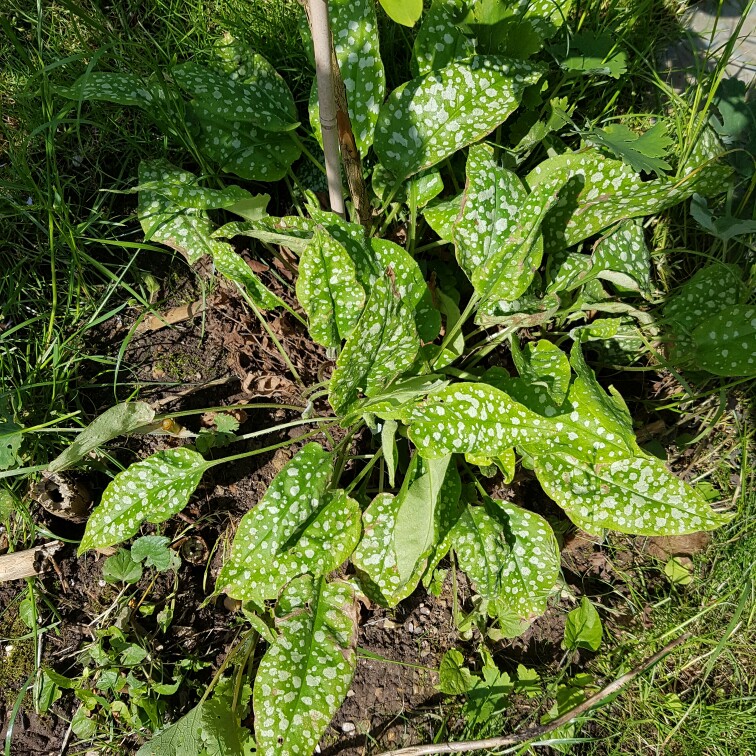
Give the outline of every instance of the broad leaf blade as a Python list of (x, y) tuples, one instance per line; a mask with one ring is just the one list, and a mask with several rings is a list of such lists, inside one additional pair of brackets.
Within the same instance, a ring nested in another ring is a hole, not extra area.
[(297, 579), (288, 585), (277, 606), (276, 613), (279, 618), (279, 640), (268, 649), (260, 663), (254, 683), (254, 708), (257, 743), (261, 753), (282, 756), (301, 756), (312, 753), (347, 693), (356, 667), (357, 609), (353, 589), (343, 582), (328, 583), (305, 576)]
[(552, 593), (559, 574), (559, 557), (557, 544), (551, 527), (542, 517), (503, 501), (498, 501), (485, 497), (484, 506), (470, 506), (462, 515), (453, 533), (453, 544), (460, 566), (472, 580), (478, 593), (496, 605), (498, 611), (510, 612), (522, 619), (530, 619), (545, 612), (547, 599)]
[(136, 533), (143, 522), (161, 523), (184, 508), (209, 464), (196, 452), (188, 448), (179, 448), (160, 451), (136, 463), (117, 475), (104, 491), (101, 502), (90, 515), (78, 552), (80, 554), (91, 548), (104, 548), (125, 541)]
[(454, 62), (471, 57), (475, 51), (474, 40), (467, 36), (457, 24), (463, 14), (465, 9), (463, 0), (435, 0), (425, 17), (413, 45), (412, 71), (414, 76), (424, 76), (432, 71), (441, 69)]
[(376, 280), (373, 286), (368, 303), (352, 335), (345, 345), (338, 359), (330, 383), (329, 401), (337, 415), (343, 415), (355, 407), (361, 396), (372, 397), (382, 391), (392, 379), (412, 365), (420, 344), (412, 316), (389, 278), (385, 276)]
[(379, 0), (380, 4), (392, 20), (402, 25), (411, 27), (415, 24), (422, 14), (423, 6), (422, 0)]
[(57, 92), (66, 98), (81, 100), (96, 100), (143, 108), (149, 108), (154, 101), (162, 98), (162, 90), (134, 74), (126, 73), (92, 71), (82, 75), (70, 88), (57, 88)]
[(561, 405), (566, 397), (571, 378), (571, 370), (569, 361), (566, 354), (551, 342), (543, 339), (536, 342), (528, 342), (521, 350), (516, 341), (512, 341), (512, 356), (520, 376), (528, 385), (543, 385), (556, 405)]
[(546, 493), (563, 508), (571, 520), (579, 527), (591, 533), (598, 534), (605, 528), (637, 535), (678, 535), (713, 529), (727, 522), (731, 517), (714, 513), (708, 502), (691, 487), (669, 472), (663, 462), (654, 457), (638, 455), (607, 463), (590, 464), (568, 454), (561, 453), (535, 458), (535, 472)]
[(651, 260), (641, 224), (635, 221), (629, 221), (619, 225), (616, 229), (600, 240), (596, 247), (593, 258), (593, 269), (598, 277), (622, 287), (636, 291), (648, 298), (651, 292), (650, 264)]
[(756, 307), (744, 305), (737, 305), (725, 309), (702, 323), (693, 332), (692, 337), (694, 348), (692, 364), (697, 369), (702, 369), (719, 376), (731, 377), (751, 375), (756, 375)]
[(212, 255), (213, 261), (217, 271), (243, 288), (255, 304), (262, 309), (272, 309), (284, 305), (283, 301), (266, 287), (242, 257), (228, 244), (215, 242)]
[(542, 71), (535, 65), (492, 56), (475, 56), (470, 61), (453, 63), (422, 78), (413, 80), (395, 90), (381, 109), (375, 132), (375, 149), (383, 165), (398, 177), (408, 177), (439, 162), (459, 149), (477, 141), (491, 132), (515, 110), (525, 87), (537, 81)]
[(662, 177), (665, 172), (671, 170), (671, 166), (663, 158), (669, 150), (673, 143), (672, 137), (667, 136), (665, 123), (660, 121), (644, 133), (640, 135), (621, 123), (611, 124), (604, 129), (597, 128), (591, 133), (592, 140), (600, 146), (607, 148), (637, 172), (653, 172)]
[(146, 402), (125, 402), (110, 408), (100, 415), (81, 432), (73, 443), (48, 465), (48, 472), (58, 472), (70, 468), (86, 456), (92, 451), (118, 436), (127, 434), (152, 422), (156, 413)]

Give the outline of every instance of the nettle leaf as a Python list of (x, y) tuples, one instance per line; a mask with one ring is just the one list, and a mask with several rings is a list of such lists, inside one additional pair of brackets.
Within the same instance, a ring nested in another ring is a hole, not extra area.
[(162, 450), (145, 459), (133, 464), (114, 478), (104, 491), (101, 502), (90, 515), (78, 552), (80, 555), (89, 549), (104, 548), (124, 541), (136, 534), (143, 521), (157, 524), (166, 520), (183, 509), (199, 483), (204, 471), (211, 466), (194, 450), (183, 448)]
[(225, 118), (219, 115), (203, 101), (190, 103), (187, 107), (187, 113), (197, 130), (196, 144), (208, 158), (221, 166), (222, 170), (252, 181), (278, 181), (286, 175), (291, 166), (301, 156), (301, 149), (286, 132), (274, 133), (253, 124)]
[(298, 278), (296, 284), (297, 297), (308, 317), (310, 334), (315, 341), (327, 347), (336, 348), (350, 335), (359, 318), (365, 303), (365, 292), (357, 279), (355, 264), (345, 248), (323, 229), (319, 228), (315, 232), (312, 240), (300, 257)]
[(468, 506), (458, 521), (452, 536), (453, 546), (461, 569), (465, 571), (479, 594), (493, 603), (497, 611), (513, 613), (521, 619), (531, 619), (545, 612), (547, 599), (551, 594), (557, 581), (560, 566), (557, 542), (550, 526), (542, 517), (506, 502), (485, 498), (482, 506)]
[(571, 370), (569, 360), (566, 354), (554, 344), (546, 340), (542, 339), (536, 342), (527, 342), (522, 350), (515, 339), (511, 343), (513, 360), (520, 376), (529, 385), (542, 385), (556, 405), (561, 405), (566, 397), (569, 388), (571, 377)]
[(554, 50), (557, 61), (563, 70), (586, 74), (600, 74), (610, 76), (617, 79), (627, 71), (627, 57), (625, 52), (618, 47), (616, 42), (612, 36), (605, 32), (586, 31), (570, 35), (569, 42), (564, 44), (555, 46)]
[(442, 240), (451, 241), (454, 234), (454, 225), (461, 212), (463, 195), (459, 194), (449, 199), (433, 203), (425, 207), (423, 211), (423, 216), (430, 227)]
[(719, 376), (732, 377), (756, 374), (756, 307), (744, 305), (736, 305), (725, 309), (701, 323), (692, 333), (693, 349), (692, 364), (697, 369), (702, 369)]
[(233, 543), (231, 558), (224, 564), (216, 584), (231, 597), (260, 603), (277, 597), (284, 585), (298, 576), (307, 573), (317, 576), (330, 572), (346, 560), (358, 541), (360, 533), (360, 507), (342, 491), (326, 492), (332, 471), (332, 456), (316, 443), (309, 443), (279, 472), (256, 507), (245, 515), (239, 524)]
[(538, 80), (543, 70), (539, 66), (492, 56), (475, 56), (467, 62), (455, 62), (422, 78), (412, 80), (394, 90), (380, 111), (375, 133), (375, 149), (383, 165), (397, 176), (408, 177), (441, 161), (458, 150), (481, 139), (492, 131), (517, 108), (524, 88)]
[(260, 663), (254, 683), (254, 703), (255, 729), (258, 748), (261, 753), (282, 756), (301, 756), (312, 753), (348, 692), (356, 666), (357, 619), (358, 611), (353, 588), (342, 582), (327, 583), (323, 578), (316, 580), (304, 575), (287, 586), (276, 607), (279, 635), (278, 641), (269, 647)]
[(622, 161), (609, 159), (593, 148), (549, 158), (532, 170), (524, 180), (532, 191), (545, 182), (562, 187), (555, 207), (549, 211), (542, 225), (545, 247), (552, 252), (567, 248), (595, 234), (617, 222), (659, 212), (682, 201), (696, 191), (712, 190), (713, 178), (721, 183), (721, 172), (715, 165), (709, 169), (697, 169), (695, 164), (702, 155), (691, 161), (690, 172), (676, 182), (666, 179), (645, 181)]
[(591, 464), (567, 453), (552, 454), (534, 459), (536, 476), (547, 494), (564, 509), (569, 518), (579, 527), (593, 534), (599, 534), (605, 528), (636, 535), (678, 535), (713, 529), (727, 522), (732, 516), (716, 514), (702, 495), (669, 472), (662, 461), (639, 452), (636, 456), (628, 457), (611, 462)]
[(422, 14), (423, 6), (422, 0), (378, 0), (389, 17), (397, 23), (406, 26), (411, 27), (415, 24)]
[(623, 288), (637, 291), (648, 298), (651, 292), (650, 264), (651, 266), (650, 253), (646, 244), (642, 225), (636, 221), (628, 221), (621, 224), (613, 231), (601, 239), (596, 246), (593, 257), (593, 268), (597, 277), (606, 280)]
[(597, 128), (591, 132), (590, 137), (592, 142), (613, 152), (615, 156), (627, 163), (637, 172), (653, 172), (662, 177), (665, 171), (671, 170), (671, 166), (663, 158), (668, 152), (673, 143), (673, 139), (667, 135), (667, 130), (664, 122), (660, 121), (642, 134), (636, 133), (623, 124), (619, 123), (610, 124), (605, 129)]
[(256, 306), (262, 309), (272, 309), (284, 305), (284, 301), (266, 287), (246, 262), (230, 245), (223, 243), (216, 243), (212, 252), (213, 263), (218, 272), (244, 289)]
[[(175, 204), (170, 198), (152, 189), (139, 190), (137, 214), (146, 239), (161, 243), (183, 254), (189, 263), (193, 264), (206, 254), (212, 255), (216, 251), (226, 245), (212, 238), (213, 227), (205, 209), (185, 208)], [(139, 168), (139, 180), (140, 186), (168, 185), (186, 182), (186, 177), (191, 175), (163, 160), (141, 161)]]
[(155, 416), (155, 412), (147, 403), (138, 401), (122, 403), (110, 408), (96, 418), (79, 434), (74, 442), (49, 464), (47, 468), (49, 472), (58, 472), (68, 469), (85, 457), (92, 451), (118, 436), (127, 434), (152, 422)]
[(449, 466), (451, 456), (435, 460), (426, 460), (414, 456), (398, 496), (378, 494), (363, 515), (364, 533), (352, 559), (366, 593), (374, 600), (386, 606), (395, 606), (414, 591), (426, 571), (434, 567), (444, 554), (439, 552), (459, 514), (461, 482), (455, 465)]
[(547, 420), (517, 402), (505, 393), (489, 385), (472, 383), (457, 383), (430, 395), (424, 402), (413, 409), (410, 416), (408, 436), (423, 457), (434, 460), (450, 453), (471, 453), (479, 456), (497, 457), (511, 447), (540, 439), (548, 425)]
[(175, 66), (172, 70), (172, 76), (180, 87), (186, 91), (211, 114), (222, 121), (251, 124), (267, 131), (275, 132), (293, 130), (299, 125), (295, 103), (288, 87), (272, 66), (260, 54), (250, 53), (245, 63), (245, 77), (238, 77), (238, 71), (232, 75), (212, 69), (192, 61)]
[(60, 87), (55, 91), (64, 97), (77, 100), (92, 100), (110, 102), (122, 105), (149, 108), (152, 102), (163, 98), (162, 89), (155, 83), (149, 82), (134, 74), (125, 73), (91, 71), (80, 76), (70, 88)]
[[(374, 131), (380, 108), (385, 96), (385, 76), (380, 50), (375, 3), (371, 0), (328, 0), (329, 18), (335, 53), (345, 90), (351, 124), (357, 147), (361, 155), (365, 156), (373, 141)], [(314, 78), (310, 103), (310, 122), (314, 133), (322, 144), (317, 84)]]
[(413, 44), (413, 57), (410, 65), (414, 77), (418, 77), (443, 68), (451, 63), (471, 57), (475, 52), (474, 40), (467, 35), (457, 24), (465, 12), (465, 0), (434, 0), (424, 19)]
[(331, 378), (329, 400), (335, 412), (341, 416), (353, 409), (362, 396), (373, 397), (381, 393), (396, 376), (411, 366), (420, 345), (412, 315), (387, 275), (375, 281), (367, 304), (358, 323), (336, 362), (336, 367)]

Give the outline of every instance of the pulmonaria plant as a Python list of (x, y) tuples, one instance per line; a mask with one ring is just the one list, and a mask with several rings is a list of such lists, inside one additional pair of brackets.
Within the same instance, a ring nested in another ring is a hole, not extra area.
[[(707, 129), (674, 179), (664, 174), (666, 142), (657, 130), (646, 140), (611, 130), (573, 150), (554, 133), (570, 121), (563, 102), (549, 99), (552, 71), (538, 53), (564, 22), (570, 3), (517, 3), (517, 12), (493, 12), (491, 3), (435, 0), (416, 36), (411, 78), (385, 99), (374, 4), (330, 0), (333, 32), (355, 136), (363, 157), (373, 150), (372, 189), (377, 202), (408, 219), (407, 246), (370, 235), (364, 227), (322, 210), (310, 196), (307, 216), (272, 218), (265, 213), (267, 198), (233, 186), (222, 190), (202, 188), (194, 175), (161, 161), (142, 166), (138, 215), (147, 235), (184, 253), (190, 262), (209, 254), (218, 272), (237, 283), (256, 309), (286, 306), (266, 288), (226, 239), (241, 236), (285, 246), (299, 256), (298, 298), (313, 340), (338, 354), (328, 386), (329, 413), (322, 405), (313, 421), (373, 431), (377, 449), (371, 459), (342, 480), (350, 449), (307, 442), (275, 478), (261, 500), (239, 523), (232, 549), (218, 577), (216, 589), (244, 602), (248, 615), (269, 643), (254, 682), (255, 737), (259, 754), (311, 754), (346, 694), (354, 670), (359, 596), (391, 608), (433, 577), (434, 569), (450, 552), (468, 575), (487, 613), (506, 632), (520, 632), (545, 609), (559, 577), (559, 553), (552, 526), (537, 510), (489, 497), (476, 471), (512, 479), (517, 463), (533, 472), (545, 492), (575, 525), (592, 534), (674, 535), (715, 528), (730, 517), (714, 511), (702, 495), (638, 446), (629, 409), (616, 389), (604, 390), (584, 358), (584, 343), (636, 338), (648, 315), (627, 301), (628, 297), (653, 298), (649, 252), (639, 220), (687, 199), (723, 190), (730, 172), (717, 161), (722, 147)], [(214, 68), (182, 63), (170, 75), (189, 97), (202, 149), (224, 169), (255, 180), (281, 177), (300, 154), (299, 119), (285, 83), (261, 57), (226, 38)], [(208, 468), (257, 452), (210, 460), (189, 446), (158, 452), (116, 475), (90, 519), (80, 550), (110, 546), (136, 534), (143, 522), (161, 523), (182, 509)], [(680, 363), (692, 344), (700, 368), (725, 375), (753, 373), (754, 315), (737, 270), (729, 270), (725, 302), (689, 309), (705, 282), (697, 276), (662, 312), (674, 332), (669, 358)], [(69, 94), (137, 105), (160, 98), (160, 86), (121, 75), (89, 74)], [(524, 103), (553, 113), (545, 120), (531, 119), (527, 134), (507, 120)], [(419, 231), (426, 226), (438, 236), (427, 246), (449, 250), (445, 259), (415, 256)], [(570, 64), (571, 75), (621, 75), (616, 55), (609, 67)], [(486, 353), (507, 347), (517, 373), (484, 365)], [(214, 230), (209, 211), (232, 211), (244, 219)], [(465, 163), (463, 186), (456, 193), (455, 163)], [(658, 177), (641, 176), (633, 166), (650, 166)], [(570, 322), (572, 342), (558, 330)], [(550, 156), (538, 161), (541, 141)], [(618, 317), (590, 319), (595, 311)], [(543, 338), (526, 341), (537, 327)]]

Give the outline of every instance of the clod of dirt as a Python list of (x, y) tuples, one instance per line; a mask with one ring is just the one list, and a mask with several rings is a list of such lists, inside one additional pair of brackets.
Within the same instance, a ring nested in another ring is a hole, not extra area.
[(42, 480), (33, 486), (30, 495), (35, 500), (45, 509), (53, 515), (76, 522), (86, 521), (92, 501), (92, 497), (88, 488), (81, 479), (70, 473), (62, 472), (60, 473), (44, 473)]
[(674, 557), (691, 557), (705, 550), (711, 541), (711, 534), (707, 532), (699, 532), (691, 534), (676, 536), (649, 537), (644, 545), (644, 550), (651, 556), (665, 562)]

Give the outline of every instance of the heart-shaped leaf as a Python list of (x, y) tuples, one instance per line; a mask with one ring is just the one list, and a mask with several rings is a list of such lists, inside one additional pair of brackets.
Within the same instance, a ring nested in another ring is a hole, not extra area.
[(143, 522), (160, 523), (182, 510), (198, 485), (203, 474), (210, 466), (199, 453), (188, 448), (179, 448), (160, 451), (136, 463), (117, 475), (104, 491), (101, 502), (90, 515), (78, 551), (79, 555), (92, 548), (104, 548), (124, 541), (136, 534)]
[(328, 583), (322, 578), (316, 580), (304, 575), (287, 586), (276, 607), (279, 636), (277, 641), (268, 648), (259, 665), (254, 685), (255, 731), (259, 753), (281, 756), (302, 756), (312, 753), (349, 690), (356, 665), (357, 617), (358, 612), (353, 588), (342, 582)]
[(339, 356), (330, 383), (329, 401), (335, 412), (341, 416), (352, 410), (359, 401), (361, 396), (370, 397), (377, 395), (399, 374), (411, 366), (420, 345), (412, 315), (387, 275), (375, 281), (368, 302), (358, 323)]
[(692, 364), (697, 369), (702, 369), (719, 376), (739, 376), (756, 375), (756, 307), (744, 305), (737, 305), (725, 309), (700, 324), (693, 332), (692, 337), (694, 348)]
[(343, 340), (349, 336), (358, 320), (365, 303), (365, 292), (357, 279), (355, 265), (347, 250), (328, 233), (322, 228), (316, 230), (312, 240), (300, 257), (299, 274), (296, 284), (297, 297), (308, 316), (310, 334), (315, 341), (327, 347), (338, 348)]
[(525, 87), (537, 81), (542, 71), (540, 67), (523, 62), (491, 56), (477, 56), (466, 62), (455, 62), (424, 77), (410, 81), (393, 91), (381, 109), (375, 132), (375, 149), (383, 165), (398, 177), (404, 178), (434, 165), (463, 147), (473, 143), (490, 133), (515, 110)]
[(453, 546), (460, 566), (472, 581), (477, 592), (500, 610), (513, 613), (521, 619), (530, 619), (543, 613), (546, 608), (546, 601), (553, 591), (559, 574), (559, 553), (555, 537), (549, 524), (540, 516), (506, 502), (485, 497), (483, 506), (468, 506), (460, 518), (452, 535)]
[(593, 465), (569, 454), (560, 453), (535, 458), (535, 472), (546, 493), (560, 505), (575, 524), (590, 533), (599, 534), (605, 528), (637, 535), (678, 535), (713, 529), (727, 522), (731, 517), (714, 513), (704, 496), (669, 472), (661, 460), (640, 454), (612, 462)]
[(347, 559), (358, 541), (360, 532), (360, 509), (342, 490), (328, 493), (326, 489), (332, 472), (332, 456), (315, 442), (303, 447), (272, 481), (261, 501), (242, 518), (234, 539), (231, 557), (223, 567), (216, 583), (230, 596), (259, 603), (277, 597), (283, 586), (297, 576), (307, 573), (317, 576), (330, 572)]

